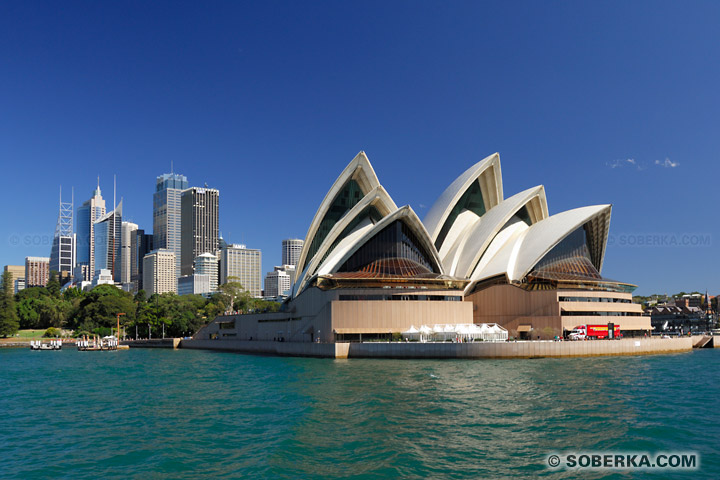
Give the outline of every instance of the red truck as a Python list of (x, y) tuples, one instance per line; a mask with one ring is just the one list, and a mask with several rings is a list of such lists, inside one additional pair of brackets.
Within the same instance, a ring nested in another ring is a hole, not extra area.
[[(581, 325), (577, 326), (570, 332), (569, 337), (572, 340), (599, 339), (603, 339), (608, 338), (608, 324), (603, 325)], [(621, 338), (620, 328), (619, 325), (615, 325), (613, 338)]]

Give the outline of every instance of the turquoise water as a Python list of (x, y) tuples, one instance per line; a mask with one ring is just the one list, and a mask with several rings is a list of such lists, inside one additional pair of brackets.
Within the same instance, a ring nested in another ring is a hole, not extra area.
[[(492, 478), (504, 477), (593, 478), (718, 478), (720, 474), (720, 351), (706, 350), (686, 354), (634, 357), (512, 360), (338, 360), (266, 357), (201, 351), (139, 350), (112, 352), (32, 352), (28, 349), (0, 349), (0, 477), (9, 479), (56, 478)], [(547, 454), (571, 450), (635, 451), (698, 451), (702, 467), (696, 472), (551, 472), (544, 467)]]

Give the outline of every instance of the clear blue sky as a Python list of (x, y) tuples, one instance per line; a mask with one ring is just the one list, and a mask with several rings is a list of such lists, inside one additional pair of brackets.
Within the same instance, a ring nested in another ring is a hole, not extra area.
[[(105, 199), (112, 199), (112, 175), (117, 174), (118, 197), (123, 196), (125, 218), (152, 230), (152, 195), (156, 176), (173, 167), (194, 185), (206, 184), (221, 191), (221, 230), (227, 241), (262, 249), (264, 271), (279, 263), (282, 238), (304, 237), (311, 218), (333, 180), (360, 149), (366, 151), (380, 179), (398, 205), (410, 204), (422, 218), (445, 187), (467, 167), (494, 152), (500, 152), (506, 197), (537, 184), (545, 184), (551, 213), (591, 204), (613, 203), (611, 234), (616, 243), (608, 247), (603, 275), (639, 285), (639, 294), (699, 290), (720, 293), (718, 275), (720, 232), (717, 209), (720, 93), (720, 2), (417, 2), (0, 2), (0, 140), (4, 201), (0, 226), (0, 264), (22, 264), (26, 255), (48, 255), (57, 217), (58, 187), (74, 187), (76, 207), (91, 194), (99, 174)], [(655, 234), (664, 236), (652, 246), (628, 246)], [(680, 245), (701, 233), (705, 246)]]

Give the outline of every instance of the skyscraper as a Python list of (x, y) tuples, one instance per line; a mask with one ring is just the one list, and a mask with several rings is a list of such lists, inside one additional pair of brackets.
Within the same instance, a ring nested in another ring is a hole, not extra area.
[(182, 216), (181, 253), (181, 275), (193, 275), (193, 264), (196, 258), (204, 253), (217, 254), (219, 242), (219, 191), (215, 189), (192, 187), (182, 192), (181, 202)]
[(25, 262), (25, 283), (27, 288), (35, 286), (45, 287), (49, 279), (49, 257), (26, 257)]
[(173, 251), (165, 249), (158, 249), (146, 255), (143, 259), (143, 286), (146, 293), (149, 296), (156, 293), (159, 294), (167, 292), (172, 292), (177, 293), (177, 278), (175, 275), (175, 260)]
[(265, 284), (264, 293), (265, 297), (277, 297), (281, 295), (288, 295), (291, 287), (291, 280), (289, 275), (282, 267), (276, 266), (273, 271), (267, 273), (265, 279)]
[(59, 214), (50, 254), (49, 270), (58, 272), (60, 279), (65, 278), (69, 278), (72, 274), (76, 260), (76, 238), (73, 232), (73, 200), (66, 202), (62, 202), (62, 190), (60, 190)]
[(188, 188), (188, 182), (185, 176), (172, 173), (157, 176), (156, 190), (153, 196), (153, 245), (155, 249), (163, 248), (174, 252), (176, 261), (176, 277), (180, 276), (181, 266), (181, 199), (182, 191)]
[[(102, 198), (98, 180), (98, 185), (90, 199), (86, 201), (79, 207), (77, 212), (76, 263), (79, 266), (84, 266), (90, 277), (94, 274), (95, 269), (94, 262), (95, 244), (94, 246), (94, 225), (96, 221), (105, 215), (106, 211), (105, 200)], [(84, 280), (91, 280), (91, 278), (84, 278)]]
[(209, 253), (203, 253), (196, 258), (194, 264), (194, 274), (199, 275), (209, 275), (209, 292), (213, 292), (217, 291), (218, 283), (218, 258), (216, 255)]
[(94, 248), (95, 246), (94, 265), (95, 269), (93, 275), (96, 276), (101, 269), (106, 269), (112, 272), (113, 281), (117, 283), (121, 283), (121, 267), (122, 263), (121, 248), (122, 200), (114, 210), (108, 213), (96, 221), (94, 225)]
[(143, 280), (143, 258), (149, 253), (154, 250), (153, 243), (153, 234), (145, 234), (144, 229), (139, 229), (131, 234), (131, 256), (130, 260), (131, 266), (131, 282), (133, 283), (132, 292), (136, 293), (140, 290), (144, 289)]
[(25, 285), (25, 266), (11, 265), (6, 265), (4, 268), (4, 274), (11, 277), (14, 289), (14, 293), (18, 293), (18, 291), (24, 289)]
[(132, 280), (132, 238), (135, 236), (139, 226), (135, 223), (123, 221), (121, 229), (121, 284), (130, 284)]
[(286, 239), (282, 241), (282, 265), (297, 265), (303, 246), (304, 241), (301, 239)]
[(230, 244), (220, 252), (220, 284), (224, 284), (232, 281), (240, 282), (243, 288), (255, 297), (259, 297), (262, 295), (261, 260), (261, 251), (258, 249), (247, 249), (244, 245)]

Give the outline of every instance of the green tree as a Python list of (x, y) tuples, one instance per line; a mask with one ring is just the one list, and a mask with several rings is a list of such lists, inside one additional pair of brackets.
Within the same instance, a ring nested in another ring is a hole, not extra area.
[(39, 328), (40, 323), (37, 304), (39, 300), (35, 298), (25, 298), (16, 303), (16, 308), (19, 319), (20, 328), (29, 329)]
[(61, 328), (65, 326), (68, 315), (72, 308), (72, 304), (64, 299), (52, 297), (46, 297), (35, 300), (34, 303), (38, 316), (39, 328), (45, 328), (52, 327)]
[(35, 299), (47, 296), (48, 292), (46, 288), (42, 287), (28, 287), (18, 292), (15, 296), (16, 303), (26, 299)]
[(147, 295), (145, 291), (146, 290), (141, 289), (135, 294), (134, 299), (135, 302), (138, 306), (142, 304), (147, 303)]
[(243, 294), (245, 290), (241, 283), (237, 281), (237, 277), (229, 277), (229, 281), (226, 283), (219, 286), (217, 292), (212, 296), (215, 303), (222, 306), (224, 311), (231, 310), (238, 301), (243, 305)]
[(62, 330), (58, 328), (53, 327), (49, 327), (45, 332), (42, 337), (50, 337), (48, 338), (60, 337), (62, 334)]
[(51, 296), (56, 298), (60, 296), (60, 292), (61, 286), (57, 278), (57, 272), (53, 270), (50, 274), (50, 277), (47, 284), (45, 288), (49, 294)]
[(222, 302), (220, 295), (213, 295), (208, 301), (203, 309), (204, 317), (211, 320), (217, 316), (223, 314), (226, 308)]
[(14, 335), (18, 331), (19, 325), (13, 293), (14, 288), (13, 287), (12, 276), (6, 272), (2, 274), (2, 292), (0, 292), (0, 336), (6, 337), (10, 335)]
[(82, 297), (75, 308), (72, 317), (72, 325), (76, 325), (78, 329), (93, 331), (99, 327), (112, 327), (116, 325), (117, 313), (125, 313), (121, 318), (121, 325), (132, 325), (135, 319), (137, 307), (131, 294), (123, 291), (111, 285), (99, 285)]
[(74, 300), (83, 296), (83, 292), (80, 288), (74, 287), (70, 288), (68, 288), (64, 290), (63, 294), (63, 298), (68, 301), (72, 302)]
[(173, 295), (166, 297), (161, 298), (162, 316), (170, 322), (166, 324), (166, 335), (177, 337), (195, 333), (200, 327), (206, 323), (205, 311), (204, 311), (207, 301), (205, 298), (199, 295), (187, 295), (179, 296)]

